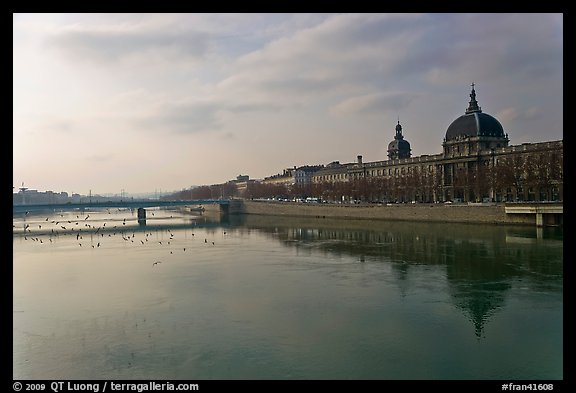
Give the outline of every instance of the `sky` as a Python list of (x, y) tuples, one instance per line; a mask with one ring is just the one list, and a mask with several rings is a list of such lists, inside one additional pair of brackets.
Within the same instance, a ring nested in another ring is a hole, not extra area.
[(563, 14), (457, 14), (280, 14), (13, 14), (13, 185), (16, 192), (22, 183), (32, 189), (84, 194), (133, 193), (182, 190), (197, 185), (220, 184), (244, 174), (258, 180), (295, 166), (353, 162), (362, 154), (364, 162), (387, 160), (387, 145), (393, 140), (398, 119), (415, 156), (441, 153), (446, 129), (467, 109), (472, 82), (482, 111), (498, 118), (513, 145), (563, 139)]

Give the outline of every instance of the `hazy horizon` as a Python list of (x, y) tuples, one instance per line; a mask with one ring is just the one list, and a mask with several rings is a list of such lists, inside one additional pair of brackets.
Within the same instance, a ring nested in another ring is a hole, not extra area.
[(276, 174), (289, 167), (354, 161), (361, 154), (365, 162), (384, 160), (399, 119), (414, 156), (441, 153), (445, 130), (468, 106), (471, 83), (475, 83), (478, 103), (484, 112), (498, 118), (513, 145), (563, 139), (563, 14), (420, 14), (13, 14), (13, 184), (15, 192), (22, 183), (33, 189), (84, 194), (150, 193), (157, 189), (175, 191), (198, 185), (223, 183), (241, 174), (257, 179)]

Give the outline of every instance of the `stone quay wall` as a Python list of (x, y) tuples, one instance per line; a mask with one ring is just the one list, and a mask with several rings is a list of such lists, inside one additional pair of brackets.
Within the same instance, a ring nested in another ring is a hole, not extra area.
[(536, 219), (534, 214), (506, 214), (504, 204), (395, 204), (391, 205), (365, 204), (356, 205), (350, 204), (331, 204), (263, 201), (243, 200), (231, 209), (230, 213), (234, 213), (254, 215), (291, 216), (322, 218), (417, 221), (497, 224), (536, 225)]

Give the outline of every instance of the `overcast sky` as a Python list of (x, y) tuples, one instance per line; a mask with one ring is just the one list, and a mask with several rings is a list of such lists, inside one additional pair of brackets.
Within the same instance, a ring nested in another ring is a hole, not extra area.
[(499, 119), (513, 144), (563, 139), (563, 14), (14, 14), (13, 21), (13, 187), (22, 184), (33, 189), (97, 194), (179, 190), (195, 185), (222, 183), (244, 173), (256, 179), (275, 174), (288, 167), (353, 161), (361, 154), (365, 162), (384, 160), (399, 117), (414, 156), (440, 153), (447, 126), (467, 109), (471, 82), (476, 83), (477, 100), (483, 111)]

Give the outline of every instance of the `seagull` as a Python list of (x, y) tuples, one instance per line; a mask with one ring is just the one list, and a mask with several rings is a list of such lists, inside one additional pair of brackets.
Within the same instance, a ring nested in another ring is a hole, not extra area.
[(157, 261), (153, 263), (152, 266), (156, 265), (157, 264), (162, 263), (162, 261)]

